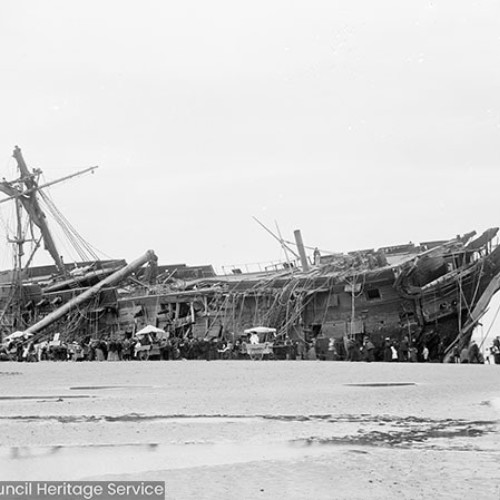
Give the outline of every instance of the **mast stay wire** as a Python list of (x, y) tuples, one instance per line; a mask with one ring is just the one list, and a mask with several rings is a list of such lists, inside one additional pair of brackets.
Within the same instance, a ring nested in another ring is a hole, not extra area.
[(43, 191), (39, 191), (40, 196), (44, 202), (44, 204), (55, 220), (65, 235), (69, 242), (82, 260), (99, 260), (98, 252), (102, 254), (101, 252), (91, 245), (83, 238), (69, 221), (57, 207), (50, 197)]
[[(61, 229), (69, 228), (69, 230), (87, 251), (89, 253), (82, 260), (100, 260), (99, 255), (101, 255), (108, 259), (113, 259), (113, 257), (107, 254), (93, 245), (82, 237), (60, 210), (56, 206), (51, 197), (47, 192), (51, 189), (48, 185), (43, 191), (39, 190), (40, 195), (46, 204), (50, 205), (53, 209), (51, 212), (59, 225), (60, 225)], [(93, 259), (87, 259), (89, 255)]]

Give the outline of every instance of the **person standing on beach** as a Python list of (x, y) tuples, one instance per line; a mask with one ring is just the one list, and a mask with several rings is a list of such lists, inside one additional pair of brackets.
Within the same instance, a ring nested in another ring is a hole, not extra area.
[(307, 353), (307, 359), (312, 361), (313, 360), (317, 360), (316, 349), (316, 343), (315, 339), (312, 339), (309, 347)]
[(493, 343), (490, 349), (490, 353), (492, 354), (493, 358), (494, 364), (500, 364), (500, 339), (498, 336), (493, 342)]
[(460, 352), (460, 363), (469, 363), (469, 350), (467, 346), (464, 346)]
[(400, 361), (405, 362), (409, 361), (409, 341), (407, 336), (405, 336), (401, 342), (399, 347)]
[(391, 362), (392, 360), (392, 355), (391, 342), (389, 337), (388, 336), (385, 340), (384, 345), (383, 358), (384, 362)]
[(429, 350), (426, 344), (425, 346), (424, 344), (422, 352), (422, 357), (424, 362), (428, 362), (429, 360)]
[(412, 346), (409, 349), (409, 361), (414, 363), (418, 362), (418, 349), (413, 340)]
[(393, 362), (397, 362), (398, 360), (398, 351), (394, 345), (395, 344), (391, 344), (391, 361)]
[[(445, 351), (444, 345), (442, 341), (440, 341), (438, 347), (438, 354), (439, 362), (441, 363), (444, 361)], [(458, 346), (456, 346), (455, 361), (452, 361), (458, 363), (459, 357)]]
[(469, 346), (468, 352), (469, 362), (470, 363), (478, 364), (481, 363), (480, 354), (479, 348), (477, 344), (474, 340), (472, 340)]
[(362, 349), (363, 360), (367, 362), (370, 362), (375, 361), (374, 352), (375, 347), (371, 341), (368, 337), (365, 337)]

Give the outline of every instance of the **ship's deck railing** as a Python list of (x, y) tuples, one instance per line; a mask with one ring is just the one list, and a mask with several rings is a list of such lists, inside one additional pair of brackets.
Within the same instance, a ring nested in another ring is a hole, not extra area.
[(221, 266), (221, 275), (236, 275), (241, 274), (264, 273), (272, 273), (293, 268), (298, 268), (300, 264), (296, 261), (285, 262), (283, 261), (270, 261), (266, 262), (250, 263), (235, 265), (237, 264)]

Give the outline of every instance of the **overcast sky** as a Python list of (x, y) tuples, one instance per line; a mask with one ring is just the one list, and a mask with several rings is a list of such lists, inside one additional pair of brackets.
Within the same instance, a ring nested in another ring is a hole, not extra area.
[[(229, 265), (271, 261), (283, 258), (279, 244), (252, 219), (253, 215), (274, 230), (276, 220), (285, 238), (293, 239), (293, 229), (301, 229), (305, 244), (336, 252), (452, 237), (456, 234), (500, 225), (500, 3), (496, 1), (448, 0), (366, 0), (138, 1), (2, 1), (0, 5), (1, 88), (0, 107), (0, 178), (15, 176), (12, 148), (19, 145), (29, 166), (41, 168), (47, 181), (89, 166), (99, 165), (97, 172), (51, 188), (50, 193), (57, 206), (88, 241), (108, 256), (133, 260), (152, 247), (162, 263)], [(5, 221), (10, 210), (5, 203), (0, 208)], [(62, 249), (66, 262), (73, 258)]]

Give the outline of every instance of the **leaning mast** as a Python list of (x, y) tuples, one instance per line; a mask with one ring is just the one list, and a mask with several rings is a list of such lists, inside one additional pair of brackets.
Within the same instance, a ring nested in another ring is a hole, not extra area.
[(17, 263), (22, 269), (22, 258), (24, 252), (22, 247), (26, 240), (23, 239), (21, 225), (21, 206), (25, 209), (31, 221), (39, 228), (44, 245), (54, 261), (59, 272), (63, 275), (65, 274), (65, 267), (49, 228), (46, 216), (40, 205), (37, 194), (40, 189), (69, 179), (87, 172), (92, 172), (98, 167), (92, 167), (66, 176), (56, 180), (39, 185), (37, 180), (41, 171), (35, 168), (33, 173), (28, 169), (21, 152), (20, 148), (16, 146), (12, 155), (16, 159), (21, 176), (15, 181), (8, 181), (4, 180), (0, 182), (0, 191), (8, 195), (8, 198), (0, 200), (0, 204), (14, 198), (16, 202), (16, 212), (18, 221), (17, 236), (14, 242), (18, 244)]
[(20, 181), (25, 185), (28, 192), (22, 192), (18, 199), (19, 199), (30, 216), (31, 220), (39, 227), (46, 249), (50, 254), (54, 261), (58, 270), (61, 274), (65, 274), (65, 268), (47, 223), (45, 214), (41, 208), (37, 196), (38, 184), (34, 174), (30, 172), (23, 158), (20, 148), (16, 145), (13, 155), (17, 162), (21, 175)]

